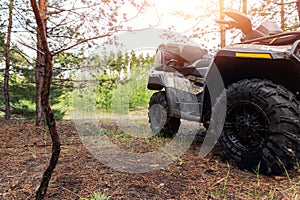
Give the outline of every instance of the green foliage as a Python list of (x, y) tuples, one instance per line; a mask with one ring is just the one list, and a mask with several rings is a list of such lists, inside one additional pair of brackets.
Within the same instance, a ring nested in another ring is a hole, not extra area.
[(146, 84), (148, 80), (148, 77), (149, 65), (145, 65), (145, 66), (138, 68), (134, 69), (129, 79), (122, 81), (118, 84), (118, 87), (113, 90), (112, 101), (112, 111), (115, 113), (126, 114), (130, 111), (140, 108), (147, 108), (150, 97), (153, 93), (153, 91), (151, 91), (146, 88)]
[(103, 74), (101, 75), (100, 75), (98, 83), (98, 91), (96, 100), (97, 108), (103, 109), (109, 111), (110, 111), (110, 108), (113, 90), (114, 90), (116, 86), (119, 81), (119, 77), (118, 76)]
[[(17, 48), (13, 47), (11, 51), (11, 57), (10, 64), (11, 62), (10, 71), (9, 87), (10, 93), (10, 98), (11, 108), (14, 116), (19, 116), (27, 118), (32, 118), (34, 115), (34, 106), (33, 102), (35, 101), (35, 95), (34, 75), (33, 68), (28, 66), (26, 61), (20, 54)], [(4, 108), (4, 104), (3, 87), (1, 87), (0, 92), (0, 108)], [(4, 78), (0, 78), (0, 85), (3, 85)], [(3, 69), (0, 73), (3, 75), (4, 71)]]
[(55, 118), (59, 120), (62, 119), (71, 105), (72, 95), (74, 84), (72, 78), (72, 72), (81, 66), (83, 61), (82, 55), (77, 55), (65, 52), (63, 52), (53, 57), (53, 77), (54, 75), (53, 82), (51, 88), (51, 92), (50, 101), (52, 105), (55, 114)]
[[(148, 76), (146, 71), (149, 71), (149, 63), (153, 63), (153, 57), (139, 55), (137, 57), (133, 51), (129, 54), (111, 54), (105, 58), (101, 58), (98, 56), (93, 56), (90, 63), (95, 72), (88, 75), (77, 83), (75, 74), (82, 69), (83, 60), (81, 55), (75, 55), (68, 53), (63, 53), (59, 54), (53, 58), (54, 69), (53, 70), (53, 83), (51, 87), (51, 92), (50, 101), (55, 114), (56, 119), (62, 119), (72, 103), (80, 106), (85, 109), (92, 110), (91, 106), (98, 108), (107, 112), (111, 112), (112, 108), (112, 99), (115, 91), (119, 92), (117, 96), (123, 95), (127, 95), (126, 99), (130, 102), (128, 108), (131, 110), (147, 107), (151, 93), (146, 88), (146, 84)], [(14, 47), (11, 58), (10, 80), (9, 81), (11, 106), (13, 113), (13, 117), (20, 118), (26, 118), (33, 119), (35, 116), (35, 76), (34, 67), (21, 55), (25, 54)], [(0, 89), (0, 108), (4, 108), (3, 86)], [(84, 79), (97, 83), (95, 87)], [(3, 76), (0, 76), (0, 84), (3, 85)], [(3, 69), (0, 69), (0, 73), (3, 73)], [(81, 76), (86, 75), (84, 71)], [(120, 84), (122, 87), (120, 91)]]
[(110, 200), (111, 198), (111, 197), (104, 195), (106, 194), (100, 193), (94, 193), (94, 194), (89, 197), (91, 198), (81, 198), (81, 200)]
[(147, 84), (145, 83), (135, 89), (132, 93), (129, 103), (129, 110), (134, 110), (140, 108), (146, 108), (148, 105), (150, 98), (153, 93), (153, 92), (148, 90), (147, 88)]
[(141, 55), (137, 56), (133, 51), (129, 54), (127, 53), (123, 55), (120, 53), (115, 54), (111, 54), (107, 57), (102, 60), (96, 57), (93, 57), (94, 64), (98, 62), (100, 66), (96, 78), (98, 82), (96, 93), (96, 107), (100, 109), (108, 112), (112, 112), (112, 104), (113, 98), (124, 101), (124, 100), (129, 102), (129, 110), (134, 110), (138, 108), (143, 108), (147, 107), (149, 99), (152, 93), (146, 89), (146, 83), (148, 78), (147, 71), (149, 71), (150, 62), (152, 64), (154, 58), (148, 55), (145, 56)]
[(4, 60), (5, 45), (5, 39), (4, 41), (5, 37), (5, 34), (0, 31), (0, 63), (3, 59)]
[[(3, 88), (3, 84), (4, 78), (3, 73), (4, 75), (4, 65), (2, 69), (2, 66), (1, 66), (5, 59), (5, 35), (4, 33), (0, 31), (0, 75), (1, 73), (0, 78), (0, 83), (1, 87), (0, 88), (0, 92), (3, 94), (0, 94), (0, 108), (3, 108), (4, 106)], [(0, 15), (0, 21), (1, 19), (1, 13)], [(0, 115), (1, 117), (1, 112)]]
[[(9, 82), (10, 96), (11, 108), (14, 118), (21, 118), (34, 119), (35, 115), (35, 98), (36, 94), (35, 79), (35, 74), (34, 67), (23, 57), (24, 53), (14, 47), (12, 50), (11, 58), (10, 77)], [(80, 57), (67, 53), (63, 53), (54, 57), (54, 68), (53, 75), (54, 73), (53, 83), (51, 89), (51, 93), (50, 100), (55, 114), (55, 118), (59, 120), (62, 119), (70, 105), (71, 99), (71, 95), (73, 84), (70, 78), (70, 72), (74, 67), (78, 66), (81, 61)], [(0, 87), (0, 108), (4, 108), (3, 87)], [(0, 85), (3, 85), (3, 76), (0, 76)], [(0, 69), (0, 73), (3, 74), (3, 70)]]

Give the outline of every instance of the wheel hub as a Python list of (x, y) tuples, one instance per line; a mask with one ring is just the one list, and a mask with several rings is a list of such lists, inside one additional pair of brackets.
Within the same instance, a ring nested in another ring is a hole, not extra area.
[(266, 130), (268, 130), (268, 121), (266, 116), (263, 110), (257, 105), (251, 102), (239, 102), (229, 107), (226, 120), (225, 128), (229, 129), (230, 137), (233, 138), (237, 145), (240, 145), (249, 148), (257, 148), (261, 146), (265, 139)]

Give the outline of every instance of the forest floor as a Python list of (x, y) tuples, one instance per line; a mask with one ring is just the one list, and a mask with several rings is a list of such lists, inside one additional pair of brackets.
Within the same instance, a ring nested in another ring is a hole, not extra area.
[[(279, 176), (265, 176), (238, 169), (235, 165), (221, 161), (218, 150), (204, 158), (198, 156), (201, 144), (202, 136), (195, 140), (186, 152), (172, 163), (157, 170), (144, 173), (130, 173), (120, 172), (103, 164), (91, 155), (84, 145), (75, 128), (74, 121), (67, 120), (56, 123), (61, 139), (61, 155), (57, 166), (53, 174), (45, 199), (78, 199), (87, 198), (95, 193), (104, 194), (112, 199), (150, 199), (249, 199), (300, 199), (300, 171), (299, 166)], [(51, 153), (51, 141), (46, 127), (36, 127), (33, 121), (21, 120), (4, 121), (0, 119), (0, 200), (5, 199), (33, 199), (43, 172), (48, 164)], [(160, 145), (170, 142), (167, 138), (156, 138), (147, 142), (133, 140), (129, 137), (125, 137), (117, 128), (113, 121), (108, 120), (101, 123), (105, 130), (119, 136), (114, 138), (114, 143), (128, 150), (136, 151), (132, 146), (133, 142), (138, 143), (139, 149), (145, 152), (153, 147), (155, 142)]]

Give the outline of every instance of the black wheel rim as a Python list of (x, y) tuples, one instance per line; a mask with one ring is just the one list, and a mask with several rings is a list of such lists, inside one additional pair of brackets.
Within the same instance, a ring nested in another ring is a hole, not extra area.
[(261, 107), (254, 103), (246, 101), (242, 101), (236, 103), (232, 105), (227, 109), (227, 113), (226, 120), (224, 127), (225, 135), (235, 146), (241, 150), (248, 151), (259, 151), (262, 147), (265, 141), (268, 129), (268, 119), (265, 113), (261, 108)]

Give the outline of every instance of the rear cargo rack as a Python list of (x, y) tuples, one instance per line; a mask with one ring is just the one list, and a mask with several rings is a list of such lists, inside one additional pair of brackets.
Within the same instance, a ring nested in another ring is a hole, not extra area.
[[(292, 31), (294, 32), (290, 32), (280, 33), (275, 35), (264, 37), (262, 37), (254, 39), (244, 41), (239, 44), (243, 44), (258, 43), (259, 43), (271, 45), (283, 45), (290, 44), (300, 39), (300, 31)], [(278, 41), (280, 39), (283, 41)]]

